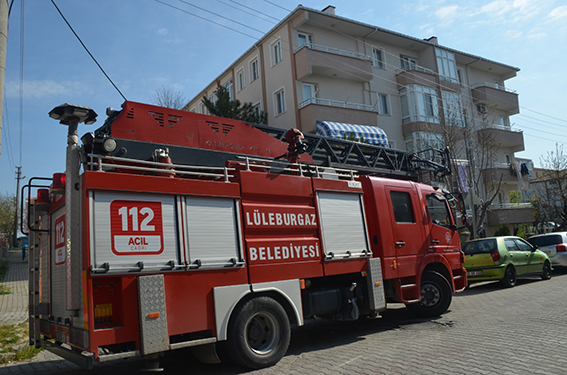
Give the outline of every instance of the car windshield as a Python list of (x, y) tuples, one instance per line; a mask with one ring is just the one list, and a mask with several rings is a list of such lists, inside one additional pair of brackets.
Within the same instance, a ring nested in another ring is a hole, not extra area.
[(564, 242), (563, 241), (562, 236), (558, 234), (554, 235), (548, 235), (536, 237), (529, 238), (528, 241), (529, 242), (533, 245), (538, 246), (547, 246), (559, 244)]
[(492, 251), (497, 249), (496, 239), (485, 239), (483, 240), (466, 242), (463, 247), (463, 250), (466, 255), (471, 255), (481, 253), (489, 253)]

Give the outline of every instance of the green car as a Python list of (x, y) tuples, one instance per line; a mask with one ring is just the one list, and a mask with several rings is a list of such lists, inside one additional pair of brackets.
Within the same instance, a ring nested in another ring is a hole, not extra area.
[(465, 261), (464, 266), (467, 270), (467, 276), (469, 284), (476, 282), (498, 280), (506, 287), (512, 287), (516, 285), (517, 277), (531, 275), (540, 275), (543, 280), (550, 279), (552, 270), (550, 261), (547, 255), (521, 238), (512, 236), (505, 236), (501, 237), (492, 237), (473, 240), (464, 243), (462, 247), (465, 255)]

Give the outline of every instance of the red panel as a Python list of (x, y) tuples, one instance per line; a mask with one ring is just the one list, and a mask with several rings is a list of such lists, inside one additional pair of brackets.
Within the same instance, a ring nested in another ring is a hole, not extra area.
[(256, 283), (305, 278), (314, 278), (323, 276), (323, 271), (321, 261), (311, 261), (309, 262), (293, 262), (274, 264), (265, 264), (253, 266), (250, 266), (250, 283)]
[[(112, 137), (146, 142), (222, 151), (227, 152), (268, 157), (277, 157), (286, 153), (288, 144), (278, 140), (266, 133), (244, 122), (236, 120), (200, 114), (179, 110), (126, 101), (121, 112), (112, 123), (111, 127)], [(312, 158), (307, 155), (301, 155), (302, 161), (313, 162)]]
[(169, 335), (173, 335), (210, 330), (215, 334), (213, 287), (231, 285), (248, 284), (246, 268), (235, 269), (202, 271), (198, 270), (180, 273), (165, 274), (165, 285), (168, 329)]
[(133, 191), (147, 193), (175, 194), (186, 195), (199, 195), (237, 197), (240, 195), (238, 184), (221, 182), (195, 180), (187, 179), (137, 175), (107, 172), (87, 171), (83, 173), (83, 185), (89, 189)]
[(343, 274), (361, 272), (367, 270), (367, 258), (359, 258), (357, 259), (334, 260), (325, 262), (325, 274), (326, 276)]
[(257, 172), (245, 171), (240, 171), (240, 180), (243, 198), (248, 194), (257, 196), (256, 199), (261, 199), (261, 197), (266, 196), (270, 199), (270, 202), (280, 201), (291, 204), (294, 203), (293, 198), (303, 198), (312, 200), (313, 196), (313, 192), (311, 182), (311, 178), (305, 177)]
[(358, 181), (343, 180), (335, 180), (320, 178), (312, 178), (314, 190), (340, 191), (347, 192), (353, 192), (360, 193), (363, 191), (361, 186)]

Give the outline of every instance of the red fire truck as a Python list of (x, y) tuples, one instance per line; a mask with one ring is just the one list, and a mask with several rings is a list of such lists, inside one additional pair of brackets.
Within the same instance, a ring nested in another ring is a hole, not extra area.
[(30, 344), (42, 347), (87, 368), (98, 362), (141, 355), (157, 367), (157, 358), (169, 350), (192, 347), (195, 354), (204, 361), (227, 360), (251, 368), (271, 367), (285, 355), (290, 339), (290, 327), (314, 318), (355, 320), (362, 316), (375, 316), (386, 308), (386, 302), (402, 302), (418, 316), (438, 316), (448, 310), (453, 293), (464, 289), (467, 282), (450, 193), (432, 185), (416, 182), (421, 174), (448, 173), (443, 163), (427, 162), (408, 153), (375, 146), (243, 122), (127, 101), (120, 110), (108, 109), (104, 126), (78, 140), (78, 123), (92, 124), (97, 116), (91, 108), (67, 104), (54, 108), (49, 115), (69, 127), (66, 171), (49, 178), (32, 178), (24, 189), (31, 203), (27, 217), (30, 239)]

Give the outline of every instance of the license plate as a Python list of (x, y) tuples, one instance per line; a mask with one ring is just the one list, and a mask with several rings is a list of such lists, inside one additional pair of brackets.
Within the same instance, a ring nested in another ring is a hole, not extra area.
[(467, 273), (467, 277), (472, 277), (481, 276), (483, 275), (483, 271), (481, 270), (477, 270), (479, 271), (468, 271)]
[(67, 341), (67, 337), (65, 332), (61, 331), (55, 331), (55, 340), (62, 343), (66, 343)]

